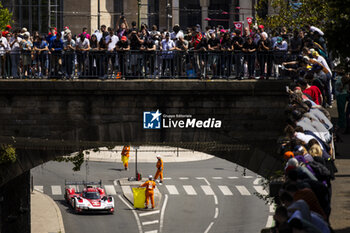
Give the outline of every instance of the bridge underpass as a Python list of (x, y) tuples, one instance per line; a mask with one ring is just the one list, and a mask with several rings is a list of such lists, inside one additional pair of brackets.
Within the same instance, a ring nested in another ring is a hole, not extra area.
[[(31, 168), (61, 156), (83, 149), (125, 144), (142, 145), (175, 146), (208, 153), (238, 164), (264, 176), (281, 167), (280, 159), (276, 158), (277, 138), (281, 134), (285, 122), (284, 109), (288, 101), (285, 89), (286, 81), (205, 81), (163, 80), (151, 81), (145, 80), (123, 81), (76, 81), (72, 82), (62, 81), (33, 81), (21, 82), (16, 80), (0, 82), (0, 139), (2, 144), (12, 144), (17, 150), (17, 162), (13, 164), (0, 165), (1, 205), (1, 219), (3, 232), (26, 232), (22, 226), (29, 225), (30, 220), (29, 179), (29, 172)], [(189, 114), (198, 119), (214, 118), (222, 121), (221, 128), (195, 128), (185, 129), (177, 128), (143, 129), (143, 112), (157, 110), (164, 114)], [(10, 206), (11, 201), (19, 204)]]

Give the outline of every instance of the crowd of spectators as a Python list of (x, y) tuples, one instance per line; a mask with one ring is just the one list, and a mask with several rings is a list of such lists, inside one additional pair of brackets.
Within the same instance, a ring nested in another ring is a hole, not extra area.
[(314, 98), (310, 97), (300, 84), (302, 82), (297, 82), (291, 85), (290, 94), (290, 102), (286, 110), (288, 116), (287, 125), (284, 130), (285, 136), (281, 143), (281, 149), (280, 153), (285, 165), (284, 169), (283, 184), (275, 198), (277, 205), (274, 216), (275, 226), (271, 228), (262, 230), (262, 232), (278, 232), (282, 233), (293, 232), (310, 232), (325, 233), (332, 232), (329, 223), (329, 218), (331, 211), (332, 186), (331, 181), (334, 180), (337, 169), (334, 163), (335, 155), (335, 150), (333, 140), (335, 127), (332, 123), (328, 111), (316, 102)]
[[(328, 68), (323, 58), (329, 61), (322, 31), (314, 27), (309, 27), (288, 32), (285, 27), (280, 30), (269, 31), (262, 25), (244, 28), (243, 32), (235, 28), (227, 30), (221, 26), (215, 27), (207, 27), (202, 31), (200, 24), (182, 31), (180, 25), (175, 25), (171, 31), (164, 29), (160, 32), (155, 24), (150, 28), (144, 23), (138, 29), (136, 22), (132, 22), (130, 27), (125, 17), (121, 16), (117, 23), (117, 28), (103, 26), (90, 35), (87, 28), (83, 28), (81, 34), (73, 35), (67, 26), (61, 31), (51, 27), (47, 35), (40, 34), (36, 32), (30, 33), (25, 27), (20, 30), (12, 29), (10, 25), (0, 34), (1, 77), (6, 78), (15, 78), (30, 77), (34, 78), (49, 77), (73, 78), (78, 77), (108, 78), (133, 77), (151, 78), (166, 77), (207, 78), (234, 78), (238, 79), (249, 78), (267, 79), (271, 77), (278, 78), (285, 73), (294, 76), (293, 68), (303, 60), (295, 60), (307, 51), (313, 56), (317, 53), (320, 59), (316, 57), (307, 61), (307, 65), (315, 61), (323, 70)], [(315, 72), (319, 70), (315, 67)]]
[(328, 109), (332, 103), (331, 85), (332, 71), (329, 67), (327, 57), (321, 56), (315, 48), (304, 46), (302, 50), (302, 56), (298, 55), (296, 61), (286, 62), (282, 66), (293, 66), (285, 69), (293, 75), (294, 79), (288, 87), (289, 99), (289, 104), (286, 109), (287, 122), (281, 142), (280, 153), (281, 158), (284, 162), (283, 176), (279, 178), (282, 182), (278, 192), (270, 193), (274, 198), (276, 209), (274, 214), (275, 226), (264, 229), (260, 232), (277, 232), (284, 233), (293, 232), (324, 233), (333, 232), (329, 220), (331, 212), (332, 185), (337, 169), (334, 162), (335, 158), (335, 147), (334, 142), (338, 131), (343, 130), (349, 134), (349, 106), (345, 109), (349, 89), (350, 75), (341, 70), (337, 70), (338, 76), (334, 84), (335, 94), (337, 101), (339, 117), (338, 123), (333, 125)]

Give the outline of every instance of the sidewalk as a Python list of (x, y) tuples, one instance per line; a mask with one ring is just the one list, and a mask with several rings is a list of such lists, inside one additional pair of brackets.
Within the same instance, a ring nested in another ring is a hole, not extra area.
[(38, 191), (34, 190), (34, 191), (31, 195), (31, 232), (36, 233), (65, 233), (61, 212), (59, 208), (55, 202), (48, 196)]
[[(339, 172), (335, 174), (335, 179), (332, 183), (332, 193), (331, 208), (330, 223), (332, 227), (336, 233), (350, 233), (350, 168), (350, 134), (345, 135), (340, 133), (339, 136), (342, 141), (339, 141), (335, 144), (336, 148), (336, 158), (335, 163)], [(335, 102), (332, 109), (328, 109), (332, 118), (333, 119), (337, 119), (338, 115), (336, 106)]]
[(339, 134), (340, 138), (344, 141), (336, 143), (337, 156), (336, 157), (335, 163), (338, 169), (338, 173), (336, 173), (336, 177), (332, 184), (332, 189), (333, 193), (331, 206), (332, 208), (331, 212), (330, 221), (332, 227), (336, 233), (346, 233), (350, 232), (350, 169), (350, 135)]
[[(161, 155), (162, 159), (165, 163), (178, 162), (186, 162), (206, 160), (214, 157), (214, 156), (204, 153), (185, 149), (172, 147), (148, 146), (140, 146), (137, 152), (137, 159), (139, 163), (156, 163), (156, 155)], [(117, 163), (122, 163), (121, 158), (121, 153), (123, 146), (117, 146), (112, 150), (108, 150), (106, 147), (100, 148), (100, 151), (96, 152), (89, 150), (90, 154), (85, 155), (85, 160), (87, 159), (90, 161), (112, 162)], [(131, 163), (135, 162), (135, 156), (136, 152), (134, 148), (131, 146), (130, 156), (129, 161)]]

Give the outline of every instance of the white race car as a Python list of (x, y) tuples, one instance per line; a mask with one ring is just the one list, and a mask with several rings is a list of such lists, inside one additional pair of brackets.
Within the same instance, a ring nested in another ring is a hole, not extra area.
[[(114, 202), (114, 198), (111, 196), (107, 196), (104, 189), (101, 187), (103, 182), (65, 182), (66, 187), (65, 188), (65, 193), (64, 197), (68, 204), (72, 206), (72, 207), (76, 213), (81, 213), (87, 211), (102, 211), (113, 214), (115, 209)], [(67, 187), (67, 185), (71, 186), (72, 185), (84, 185), (84, 188), (82, 192), (78, 192), (73, 188)], [(100, 185), (96, 187), (92, 185)]]

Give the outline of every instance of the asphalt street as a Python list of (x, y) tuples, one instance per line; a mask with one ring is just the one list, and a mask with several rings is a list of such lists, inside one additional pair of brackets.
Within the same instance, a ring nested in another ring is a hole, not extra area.
[[(271, 218), (271, 208), (255, 195), (254, 192), (264, 192), (259, 184), (260, 178), (247, 169), (245, 173), (243, 168), (225, 160), (217, 158), (194, 162), (164, 164), (164, 185), (157, 185), (162, 195), (162, 205), (157, 207), (155, 211), (132, 210), (131, 205), (123, 196), (121, 188), (115, 180), (136, 175), (133, 162), (129, 166), (129, 171), (123, 171), (121, 164), (101, 162), (89, 162), (82, 165), (81, 172), (72, 172), (72, 164), (63, 162), (49, 162), (32, 169), (35, 190), (39, 190), (53, 198), (61, 210), (65, 227), (66, 233), (95, 232), (133, 232), (137, 233), (176, 232), (196, 233), (201, 232), (207, 233), (212, 232), (224, 233), (231, 232), (247, 233), (258, 232), (269, 223), (268, 219)], [(101, 179), (105, 188), (115, 199), (116, 210), (114, 215), (94, 214), (86, 214), (80, 215), (74, 214), (72, 210), (64, 201), (64, 181), (81, 181), (86, 179), (90, 181), (97, 181)], [(156, 172), (155, 163), (138, 163), (139, 172), (145, 177)]]

